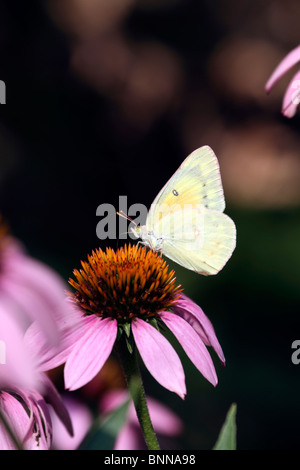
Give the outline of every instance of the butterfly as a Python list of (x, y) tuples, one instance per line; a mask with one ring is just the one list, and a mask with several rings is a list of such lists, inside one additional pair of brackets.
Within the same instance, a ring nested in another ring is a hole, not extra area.
[(183, 162), (178, 169), (158, 194), (154, 200), (148, 213), (145, 226), (131, 226), (131, 231), (135, 237), (141, 239), (140, 243), (145, 245), (154, 251), (161, 253), (177, 263), (188, 269), (204, 275), (210, 275), (218, 273), (224, 266), (231, 256), (236, 244), (236, 230), (235, 225), (231, 218), (224, 214), (225, 203), (218, 160), (212, 149), (208, 146), (203, 146), (192, 152)]

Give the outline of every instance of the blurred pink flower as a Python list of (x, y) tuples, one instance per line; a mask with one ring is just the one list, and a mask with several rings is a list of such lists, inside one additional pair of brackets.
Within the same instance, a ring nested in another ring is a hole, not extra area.
[(69, 433), (66, 427), (57, 414), (50, 410), (51, 419), (52, 419), (53, 432), (52, 449), (57, 450), (73, 450), (77, 449), (86, 435), (92, 425), (93, 419), (92, 413), (86, 404), (70, 394), (63, 394), (62, 399), (71, 419), (73, 428), (73, 436)]
[[(73, 436), (70, 436), (66, 428), (56, 414), (50, 410), (53, 432), (52, 449), (57, 450), (76, 450), (79, 446), (92, 426), (93, 418), (91, 411), (83, 401), (67, 392), (62, 397), (71, 419), (73, 427)], [(179, 436), (183, 430), (183, 424), (179, 417), (167, 407), (151, 397), (147, 397), (147, 402), (152, 423), (157, 434), (167, 437), (172, 438)], [(114, 450), (139, 450), (146, 449), (143, 436), (140, 427), (133, 403), (131, 402), (128, 408), (126, 420), (118, 435), (115, 443)], [(99, 401), (99, 412), (104, 415), (108, 415), (125, 402), (129, 396), (127, 390), (123, 389), (113, 389), (101, 394)]]
[(40, 377), (40, 373), (37, 368), (37, 364), (31, 354), (24, 341), (24, 331), (23, 327), (10, 313), (14, 310), (11, 308), (3, 308), (3, 303), (0, 307), (0, 332), (1, 344), (3, 345), (2, 352), (2, 357), (0, 363), (0, 389), (8, 387), (19, 387), (27, 389), (35, 388), (39, 388), (41, 384)]
[[(108, 249), (104, 252), (98, 249), (89, 259), (89, 263), (82, 262), (83, 270), (73, 272), (78, 282), (70, 280), (71, 285), (76, 288), (76, 293), (69, 296), (73, 305), (73, 318), (71, 322), (60, 322), (61, 348), (54, 356), (41, 339), (38, 330), (35, 335), (31, 330), (31, 345), (37, 351), (43, 367), (53, 368), (66, 361), (64, 372), (66, 388), (70, 390), (78, 389), (93, 379), (100, 370), (110, 355), (116, 340), (118, 331), (130, 336), (130, 340), (134, 341), (146, 367), (153, 376), (162, 386), (184, 398), (186, 391), (184, 371), (179, 357), (169, 342), (162, 333), (167, 327), (175, 336), (192, 362), (205, 378), (215, 386), (217, 382), (217, 375), (211, 358), (206, 346), (212, 346), (224, 365), (225, 359), (211, 323), (199, 306), (181, 293), (179, 287), (175, 283), (174, 271), (169, 271), (165, 261), (157, 254), (149, 250), (129, 246), (115, 251)], [(153, 319), (158, 327), (153, 326)]]
[[(282, 107), (282, 111), (283, 115), (289, 118), (293, 117), (296, 113), (297, 108), (300, 102), (300, 70), (298, 70), (290, 82), (285, 93), (283, 100)], [(294, 49), (286, 55), (273, 72), (267, 83), (265, 87), (267, 94), (281, 78), (284, 74), (288, 72), (293, 66), (300, 62), (300, 45)]]
[(35, 322), (48, 345), (53, 347), (59, 343), (59, 331), (56, 321), (57, 317), (63, 318), (69, 308), (65, 298), (65, 283), (52, 269), (28, 255), (19, 242), (2, 232), (2, 224), (0, 224), (0, 261), (1, 265), (0, 274), (0, 339), (6, 356), (0, 360), (0, 388), (10, 385), (32, 389), (38, 386), (39, 376), (35, 361), (24, 341), (24, 333), (31, 323)]
[[(167, 407), (151, 397), (147, 397), (147, 403), (152, 424), (154, 429), (157, 434), (174, 438), (180, 435), (183, 430), (183, 424), (179, 417), (171, 410)], [(133, 403), (130, 402), (127, 413), (127, 417), (125, 423), (119, 433), (114, 446), (114, 450), (146, 450), (145, 442)], [(127, 390), (120, 389), (118, 390), (110, 390), (102, 396), (99, 402), (99, 408), (101, 413), (110, 413), (123, 404), (129, 397)]]
[(0, 305), (8, 301), (15, 317), (21, 322), (28, 324), (36, 320), (47, 338), (54, 344), (58, 342), (57, 330), (54, 313), (64, 305), (65, 291), (65, 283), (56, 272), (43, 263), (29, 256), (19, 242), (10, 237), (6, 237), (0, 248), (1, 261), (0, 284)]
[(51, 381), (45, 375), (44, 380), (44, 397), (39, 392), (17, 389), (0, 390), (0, 450), (17, 450), (17, 446), (7, 429), (7, 425), (23, 450), (50, 450), (52, 441), (52, 424), (48, 404), (50, 403), (69, 434), (72, 434), (72, 424), (68, 413), (59, 395)]

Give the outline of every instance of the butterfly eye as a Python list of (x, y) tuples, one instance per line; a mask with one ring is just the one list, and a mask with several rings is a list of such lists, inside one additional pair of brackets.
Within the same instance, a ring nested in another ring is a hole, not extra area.
[(172, 192), (174, 196), (179, 196), (179, 194), (174, 188)]

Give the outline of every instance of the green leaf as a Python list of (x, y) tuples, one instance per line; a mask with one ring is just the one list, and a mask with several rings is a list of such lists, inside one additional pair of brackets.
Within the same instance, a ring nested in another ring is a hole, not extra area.
[(130, 338), (125, 337), (127, 348), (130, 354), (133, 354), (133, 347), (132, 342)]
[(159, 331), (160, 331), (159, 325), (156, 318), (150, 318), (148, 322), (155, 328)]
[(222, 427), (216, 443), (212, 450), (236, 450), (236, 413), (237, 407), (235, 403), (233, 403), (230, 408), (228, 412), (224, 423)]
[(88, 434), (83, 441), (80, 446), (79, 450), (112, 450), (117, 436), (119, 432), (123, 426), (126, 420), (128, 408), (130, 402), (129, 398), (128, 400), (115, 410), (105, 419), (97, 418), (94, 423)]
[(127, 338), (131, 337), (130, 336), (131, 328), (131, 323), (124, 323), (122, 326), (124, 331), (125, 331)]

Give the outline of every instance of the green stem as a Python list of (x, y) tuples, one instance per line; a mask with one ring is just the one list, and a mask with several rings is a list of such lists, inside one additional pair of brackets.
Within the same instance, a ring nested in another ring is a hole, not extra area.
[(156, 435), (153, 428), (148, 409), (144, 388), (138, 364), (137, 357), (136, 348), (130, 353), (125, 342), (123, 337), (121, 337), (117, 344), (117, 348), (119, 356), (124, 372), (130, 394), (133, 401), (139, 422), (145, 439), (148, 450), (160, 450)]

